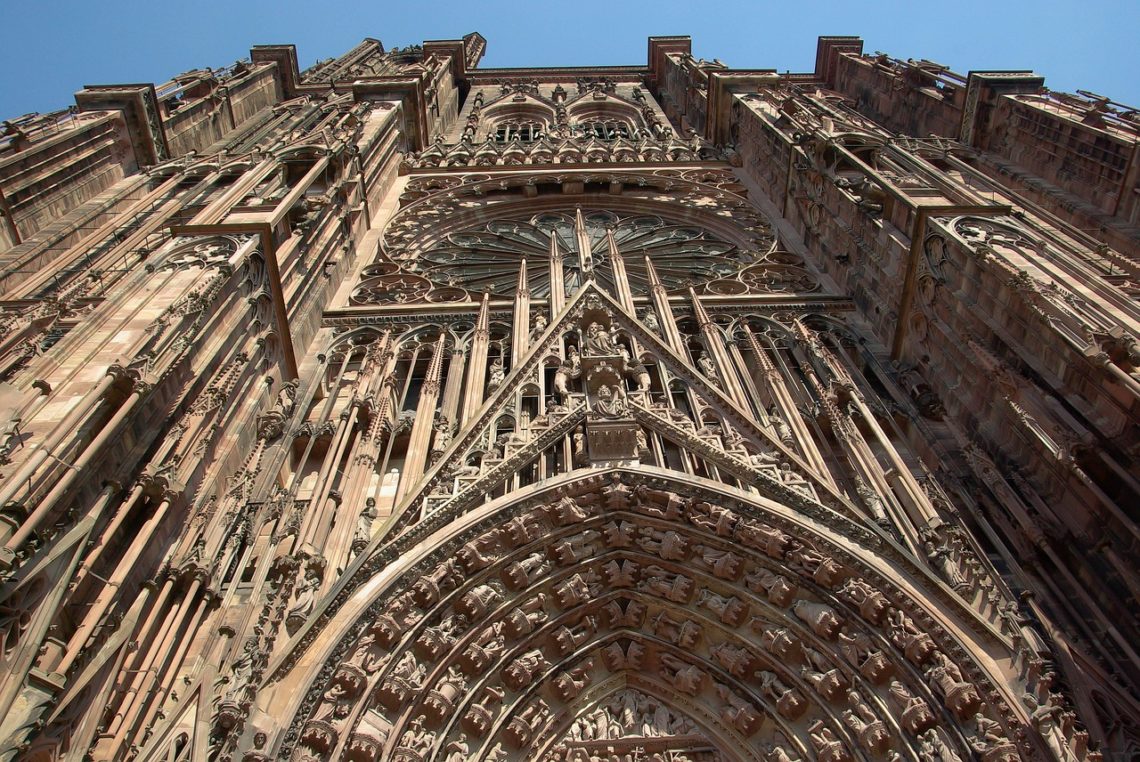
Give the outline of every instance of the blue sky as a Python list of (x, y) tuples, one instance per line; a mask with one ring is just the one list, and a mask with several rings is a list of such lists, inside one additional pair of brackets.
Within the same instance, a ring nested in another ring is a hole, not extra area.
[(0, 119), (72, 105), (72, 93), (86, 84), (162, 81), (187, 69), (224, 66), (246, 56), (252, 44), (295, 43), (302, 65), (342, 53), (366, 37), (377, 37), (388, 47), (479, 32), (489, 40), (484, 66), (644, 64), (649, 35), (689, 34), (697, 57), (719, 58), (730, 66), (805, 71), (813, 69), (816, 36), (823, 34), (862, 35), (866, 51), (883, 51), (900, 58), (928, 58), (964, 73), (970, 69), (1032, 68), (1046, 77), (1046, 85), (1057, 90), (1087, 89), (1140, 108), (1140, 0), (1071, 2), (1006, 0), (943, 2), (857, 2), (786, 0), (776, 3), (740, 0), (694, 1), (477, 0), (352, 2), (237, 0), (151, 1), (131, 0), (0, 0)]

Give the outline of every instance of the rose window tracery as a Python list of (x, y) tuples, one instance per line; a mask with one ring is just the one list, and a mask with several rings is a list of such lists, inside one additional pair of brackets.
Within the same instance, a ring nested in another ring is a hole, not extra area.
[[(615, 287), (610, 251), (615, 246), (624, 262), (628, 281), (634, 295), (648, 295), (649, 281), (644, 260), (649, 257), (664, 286), (671, 291), (737, 278), (752, 265), (766, 261), (769, 254), (738, 245), (699, 225), (671, 223), (659, 216), (594, 210), (582, 211), (580, 224), (574, 211), (548, 212), (517, 219), (496, 220), (448, 234), (432, 246), (407, 257), (403, 270), (442, 285), (505, 296), (515, 293), (521, 261), (528, 262), (528, 283), (531, 296), (542, 299), (550, 294), (549, 262), (553, 243), (562, 259), (566, 291), (571, 294), (592, 276), (610, 291)], [(357, 302), (372, 302), (386, 284), (378, 284), (379, 288), (362, 285), (355, 296)], [(722, 293), (738, 290), (722, 287)]]

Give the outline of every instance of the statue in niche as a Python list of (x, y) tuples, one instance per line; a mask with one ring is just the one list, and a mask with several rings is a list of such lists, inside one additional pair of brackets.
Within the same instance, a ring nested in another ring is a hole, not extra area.
[(251, 677), (260, 656), (260, 650), (256, 638), (250, 638), (245, 643), (241, 652), (234, 660), (231, 666), (231, 672), (229, 679), (230, 686), (226, 695), (226, 701), (232, 701), (239, 692), (244, 690)]
[(1077, 762), (1077, 756), (1066, 741), (1061, 726), (1063, 711), (1062, 707), (1049, 703), (1041, 704), (1037, 697), (1031, 693), (1027, 693), (1022, 696), (1022, 701), (1030, 712), (1030, 722), (1038, 731), (1044, 739), (1046, 744), (1061, 762)]
[(291, 635), (306, 620), (316, 603), (317, 591), (321, 581), (321, 577), (318, 567), (310, 566), (306, 572), (303, 582), (297, 589), (293, 604), (289, 609), (286, 616), (287, 628)]
[(642, 317), (642, 322), (647, 329), (655, 333), (659, 331), (660, 328), (656, 314), (653, 310), (647, 310)]
[(548, 326), (549, 322), (545, 314), (539, 311), (534, 318), (530, 336), (533, 338), (540, 336)]
[(612, 356), (618, 354), (617, 348), (614, 343), (611, 335), (606, 331), (597, 322), (591, 322), (587, 328), (585, 342), (586, 354), (593, 356)]
[(501, 357), (497, 357), (492, 361), (489, 371), (490, 375), (488, 383), (488, 389), (493, 391), (501, 386), (505, 379), (505, 373), (503, 361)]
[(352, 548), (360, 548), (365, 546), (371, 541), (371, 532), (374, 521), (377, 516), (375, 499), (370, 497), (366, 501), (366, 506), (358, 518), (358, 520), (352, 543)]
[(697, 360), (697, 364), (702, 373), (710, 380), (715, 382), (720, 380), (714, 363), (707, 353), (698, 354)]
[(597, 399), (594, 405), (594, 412), (606, 418), (618, 418), (627, 416), (629, 412), (628, 401), (623, 388), (616, 384), (612, 386), (602, 385), (597, 392)]
[(432, 448), (433, 452), (441, 453), (449, 447), (452, 439), (452, 429), (449, 423), (445, 420), (441, 420), (436, 432), (433, 446)]
[(279, 412), (283, 417), (289, 417), (294, 410), (299, 381), (295, 380), (284, 382), (275, 400), (275, 411)]
[(937, 533), (927, 527), (920, 532), (924, 552), (932, 564), (942, 577), (952, 588), (957, 589), (968, 587), (968, 582), (961, 572), (954, 556), (952, 548), (946, 543), (940, 543)]
[(768, 414), (769, 421), (778, 439), (782, 442), (790, 445), (793, 441), (793, 433), (788, 423), (779, 413), (776, 405), (773, 404), (769, 407)]
[(864, 504), (872, 514), (872, 518), (879, 524), (886, 527), (890, 527), (890, 522), (886, 514), (882, 498), (879, 494), (862, 479), (859, 475), (855, 475), (855, 488), (858, 495)]
[(650, 449), (649, 447), (646, 433), (643, 428), (639, 426), (635, 433), (637, 454), (642, 457), (650, 456)]

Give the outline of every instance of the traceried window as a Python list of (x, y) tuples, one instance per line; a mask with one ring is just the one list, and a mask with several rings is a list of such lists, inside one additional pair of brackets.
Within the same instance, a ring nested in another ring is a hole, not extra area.
[(611, 141), (621, 138), (627, 140), (631, 138), (631, 131), (627, 123), (623, 121), (610, 120), (604, 121), (583, 121), (571, 127), (574, 134), (586, 137), (592, 136), (598, 140)]
[[(582, 211), (582, 232), (578, 232), (575, 212), (553, 211), (533, 216), (493, 221), (452, 233), (427, 250), (419, 252), (406, 266), (408, 273), (476, 293), (512, 294), (517, 286), (520, 259), (534, 264), (549, 259), (552, 236), (563, 257), (565, 286), (571, 294), (589, 277), (589, 270), (608, 288), (614, 288), (614, 276), (609, 259), (608, 231), (622, 255), (629, 283), (635, 294), (648, 294), (648, 280), (645, 264), (646, 256), (652, 256), (660, 278), (670, 290), (734, 276), (754, 261), (758, 254), (744, 251), (708, 230), (691, 225), (670, 223), (657, 216), (640, 214), (626, 215), (600, 210)], [(531, 294), (540, 298), (549, 294), (549, 268), (532, 265), (528, 270)], [(589, 243), (588, 257), (579, 250), (579, 240)]]
[(494, 142), (501, 144), (507, 144), (514, 141), (522, 143), (531, 143), (540, 139), (544, 133), (544, 125), (537, 121), (511, 121), (500, 123), (496, 128), (494, 135)]

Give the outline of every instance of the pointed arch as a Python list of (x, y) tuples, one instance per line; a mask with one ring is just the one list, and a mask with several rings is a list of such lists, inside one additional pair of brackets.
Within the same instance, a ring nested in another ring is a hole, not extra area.
[[(714, 729), (714, 742), (742, 744), (760, 732), (823, 758), (831, 747), (839, 760), (855, 754), (914, 748), (918, 735), (937, 727), (944, 742), (965, 750), (967, 723), (979, 710), (1010, 733), (1021, 718), (997, 663), (1013, 646), (896, 545), (834, 518), (807, 516), (770, 499), (714, 482), (646, 466), (579, 471), (513, 492), (448, 523), (401, 536), (385, 552), (386, 563), (327, 620), (316, 616), (269, 671), (269, 682), (306, 685), (302, 692), (275, 691), (271, 713), (294, 718), (289, 732), (278, 740), (285, 756), (298, 744), (325, 755), (343, 749), (365, 710), (388, 723), (385, 753), (399, 758), (402, 742), (429, 737), (429, 754), (463, 731), (467, 743), (478, 735), (482, 755), (501, 742), (527, 755), (539, 752), (533, 741), (566, 724), (582, 706), (573, 701), (591, 685), (627, 671), (650, 673), (679, 700), (686, 696), (732, 730)], [(482, 730), (479, 718), (495, 695), (495, 720)]]

